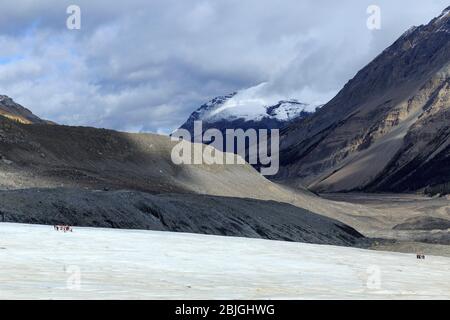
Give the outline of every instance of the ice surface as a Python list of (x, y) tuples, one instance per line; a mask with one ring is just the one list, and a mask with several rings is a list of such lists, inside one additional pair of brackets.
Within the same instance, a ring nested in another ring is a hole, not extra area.
[[(425, 260), (417, 260), (415, 255), (374, 251), (351, 248), (254, 239), (212, 236), (165, 232), (85, 228), (75, 228), (72, 233), (57, 232), (50, 226), (29, 225), (0, 223), (0, 299), (24, 298), (125, 299), (269, 299), (312, 299), (335, 298), (351, 299), (380, 298), (450, 298), (450, 258), (427, 256)], [(80, 271), (80, 287), (77, 281), (77, 270)]]

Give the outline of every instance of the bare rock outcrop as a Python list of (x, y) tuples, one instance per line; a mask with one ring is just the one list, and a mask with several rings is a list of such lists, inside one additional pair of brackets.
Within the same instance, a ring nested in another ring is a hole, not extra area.
[(449, 172), (449, 118), (450, 102), (449, 98), (450, 64), (450, 11), (446, 10), (428, 24), (410, 29), (359, 72), (344, 87), (334, 98), (310, 117), (296, 122), (283, 130), (281, 140), (281, 170), (276, 179), (292, 185), (303, 185), (320, 192), (359, 190), (382, 191), (396, 191), (417, 190), (439, 186), (450, 181), (450, 173), (440, 174), (444, 167)]

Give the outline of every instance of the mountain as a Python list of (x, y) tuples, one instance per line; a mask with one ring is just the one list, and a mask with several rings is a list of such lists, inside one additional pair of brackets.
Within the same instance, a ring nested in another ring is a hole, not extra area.
[[(39, 188), (71, 188), (93, 190), (131, 190), (152, 193), (204, 194), (233, 197), (241, 197), (290, 203), (314, 212), (329, 211), (332, 218), (348, 210), (328, 210), (323, 208), (323, 201), (306, 190), (290, 191), (263, 177), (250, 164), (207, 164), (191, 165), (187, 164), (177, 165), (171, 159), (172, 148), (178, 143), (167, 136), (141, 133), (137, 134), (103, 129), (57, 125), (23, 124), (0, 116), (0, 190)], [(198, 152), (197, 148), (192, 148), (193, 152)]]
[(224, 133), (226, 129), (241, 129), (246, 130), (251, 128), (256, 129), (279, 129), (294, 120), (303, 118), (310, 115), (315, 108), (313, 106), (300, 102), (295, 99), (278, 100), (273, 98), (265, 98), (259, 95), (260, 89), (267, 84), (266, 83), (247, 89), (227, 95), (217, 97), (204, 104), (191, 114), (187, 121), (179, 129), (186, 129), (190, 132), (192, 137), (194, 132), (194, 121), (202, 121), (203, 132), (210, 128), (214, 128), (219, 130)]
[[(321, 243), (343, 244), (338, 238), (349, 244), (362, 244), (359, 240), (352, 242), (353, 228), (367, 237), (377, 237), (398, 238), (396, 231), (393, 227), (407, 223), (412, 214), (421, 221), (427, 217), (449, 220), (446, 199), (433, 199), (407, 205), (405, 209), (395, 204), (388, 205), (387, 209), (324, 199), (304, 189), (292, 189), (275, 183), (263, 177), (249, 164), (219, 164), (175, 165), (171, 158), (173, 147), (178, 143), (167, 136), (118, 132), (113, 130), (45, 124), (25, 124), (0, 116), (0, 221), (35, 223), (66, 223), (74, 225), (153, 229), (244, 236), (301, 241), (312, 239)], [(408, 230), (406, 235), (402, 230), (402, 239), (440, 243), (449, 243), (448, 234), (419, 230)], [(328, 225), (330, 234), (317, 226)], [(190, 148), (195, 152), (204, 152), (195, 148)], [(348, 242), (342, 238), (351, 235)], [(327, 217), (334, 220), (321, 219)]]
[[(25, 124), (6, 118), (0, 118), (0, 221), (31, 223), (67, 223), (75, 225), (179, 231), (242, 236), (298, 241), (311, 241), (319, 243), (349, 244), (361, 236), (348, 225), (359, 225), (358, 219), (348, 216), (348, 205), (334, 207), (305, 190), (293, 192), (266, 179), (248, 164), (220, 164), (176, 165), (171, 158), (172, 149), (178, 142), (172, 141), (170, 137), (152, 134), (136, 134), (96, 128), (41, 124)], [(328, 224), (330, 232), (319, 228)]]
[[(199, 194), (226, 197), (248, 198), (288, 203), (303, 209), (338, 220), (360, 231), (385, 224), (383, 219), (376, 217), (367, 218), (367, 215), (384, 214), (372, 209), (367, 210), (359, 205), (339, 203), (320, 198), (305, 189), (292, 190), (272, 182), (261, 175), (250, 164), (202, 164), (194, 165), (186, 164), (176, 165), (171, 158), (172, 149), (178, 143), (167, 136), (142, 133), (138, 134), (86, 127), (76, 127), (60, 125), (23, 124), (0, 116), (0, 190), (35, 189), (38, 194), (42, 188), (53, 190), (59, 188), (85, 190), (95, 193), (105, 189), (107, 194), (119, 190), (124, 190), (157, 194)], [(69, 207), (64, 206), (59, 209), (64, 214), (76, 213)], [(396, 220), (390, 218), (389, 222), (403, 223), (402, 214), (397, 214)], [(193, 147), (193, 152), (204, 152)], [(61, 201), (55, 199), (56, 205)], [(0, 205), (0, 220), (2, 210)]]
[(360, 71), (349, 81), (335, 97), (311, 116), (294, 122), (282, 130), (280, 142), (280, 171), (276, 179), (291, 185), (304, 185), (316, 191), (327, 192), (357, 190), (380, 191), (444, 190), (450, 181), (450, 7), (426, 25), (411, 28)]
[(21, 123), (28, 124), (35, 123), (33, 124), (42, 123), (50, 123), (49, 121), (43, 120), (36, 116), (31, 111), (26, 108), (15, 102), (9, 97), (5, 95), (0, 95), (0, 116), (1, 116), (17, 121)]

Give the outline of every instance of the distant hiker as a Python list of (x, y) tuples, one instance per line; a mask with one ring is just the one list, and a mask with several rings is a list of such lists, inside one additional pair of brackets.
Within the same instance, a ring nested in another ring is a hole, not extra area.
[(73, 232), (72, 227), (68, 225), (55, 225), (54, 228), (56, 231), (63, 231), (64, 233), (67, 232)]
[(61, 229), (64, 233), (69, 232), (73, 232), (72, 227), (68, 225), (65, 225), (61, 226)]

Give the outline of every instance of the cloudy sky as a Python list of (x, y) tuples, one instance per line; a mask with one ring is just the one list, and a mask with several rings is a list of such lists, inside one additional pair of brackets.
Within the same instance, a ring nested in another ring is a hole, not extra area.
[[(0, 5), (2, 16), (0, 23), (0, 94), (8, 95), (40, 116), (62, 124), (95, 126), (135, 132), (141, 131), (167, 133), (181, 125), (192, 111), (213, 97), (268, 82), (266, 95), (274, 94), (288, 98), (295, 98), (308, 103), (322, 103), (328, 100), (360, 69), (411, 26), (423, 24), (439, 14), (448, 4), (448, 0), (402, 0), (398, 1), (378, 0), (345, 0), (341, 1), (295, 0), (131, 0), (118, 2), (107, 0), (1, 0)], [(81, 7), (81, 30), (66, 29), (67, 8), (71, 3)], [(369, 5), (378, 5), (381, 10), (381, 30), (369, 30), (365, 24), (369, 15), (366, 11)]]

